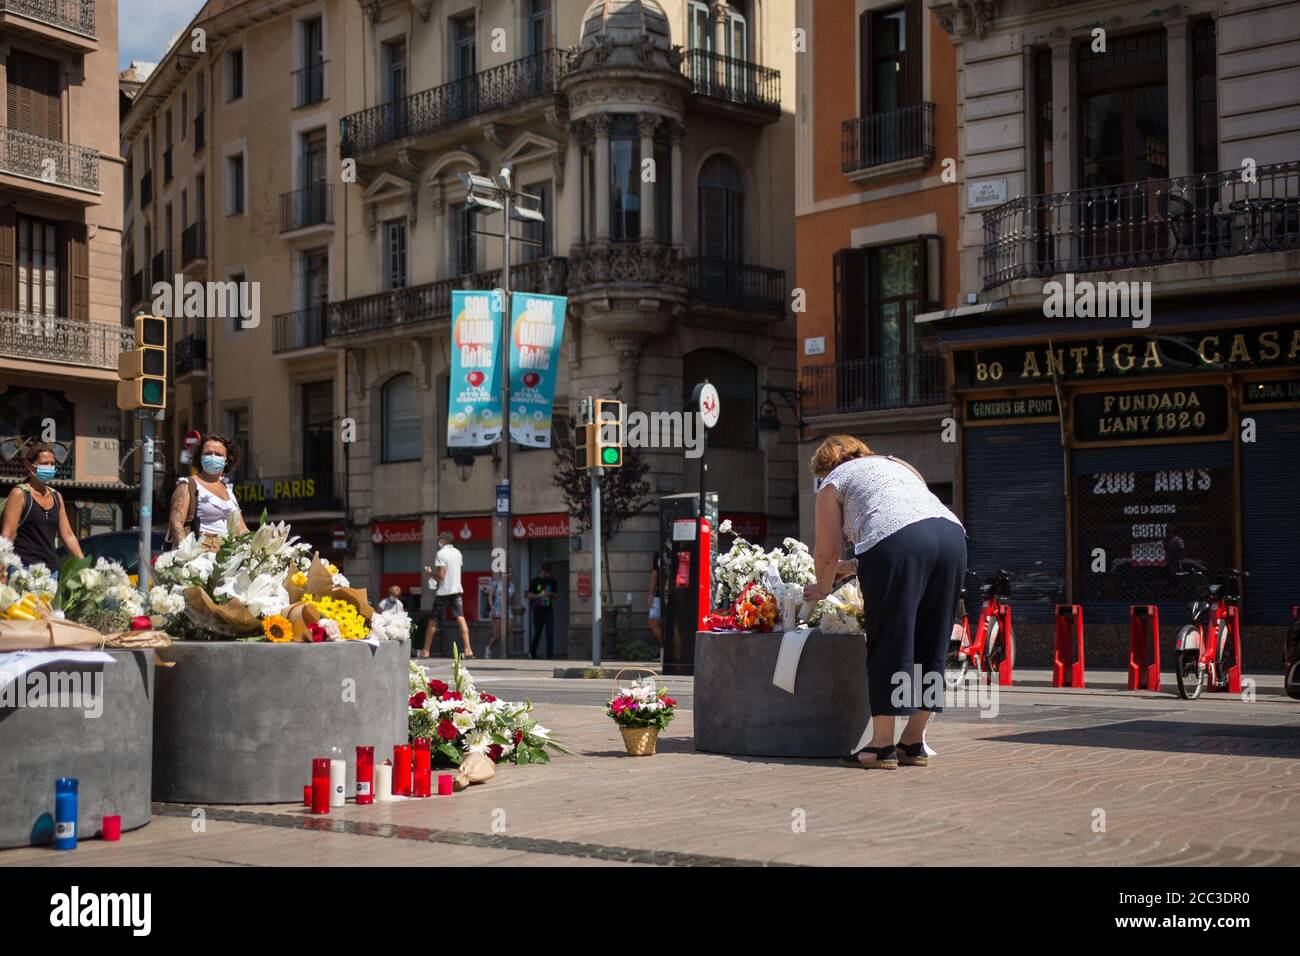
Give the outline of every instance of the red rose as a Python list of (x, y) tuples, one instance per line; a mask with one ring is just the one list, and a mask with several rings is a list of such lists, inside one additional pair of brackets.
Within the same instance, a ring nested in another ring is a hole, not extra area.
[(488, 755), (493, 762), (498, 762), (502, 759), (503, 753), (503, 749), (501, 745), (493, 744), (488, 747)]
[(451, 721), (447, 719), (443, 719), (439, 724), (437, 730), (439, 736), (442, 740), (450, 742), (456, 738), (458, 733), (455, 727)]
[(677, 703), (676, 700), (670, 697), (664, 697), (663, 702), (666, 706), (671, 707), (675, 707)]
[(422, 692), (419, 692), (409, 698), (408, 704), (411, 709), (418, 709), (422, 707), (426, 699), (426, 694)]
[(468, 711), (462, 707), (457, 707), (459, 708), (454, 708), (453, 713), (465, 713)]
[(453, 691), (446, 691), (441, 695), (440, 699), (444, 701), (452, 700), (457, 701), (463, 700), (463, 696), (459, 692)]
[(625, 698), (620, 697), (614, 700), (611, 705), (611, 709), (614, 714), (619, 714), (626, 710), (628, 705)]
[(311, 642), (323, 642), (327, 639), (327, 634), (324, 628), (318, 625), (312, 625), (309, 629), (309, 635)]
[(514, 744), (516, 745), (520, 744), (523, 740), (524, 735), (522, 731), (517, 730), (514, 735), (513, 740)]
[(479, 694), (481, 702), (491, 703), (497, 700), (493, 695), (485, 693)]
[(448, 691), (448, 684), (436, 679), (429, 682), (429, 694), (436, 698), (440, 698)]

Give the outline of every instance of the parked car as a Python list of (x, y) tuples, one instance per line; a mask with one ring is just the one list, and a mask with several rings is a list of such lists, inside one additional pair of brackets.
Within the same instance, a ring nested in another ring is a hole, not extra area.
[[(119, 562), (130, 575), (138, 574), (139, 556), (139, 530), (124, 530), (94, 534), (80, 541), (83, 554), (94, 559), (102, 557)], [(151, 537), (151, 553), (156, 555), (164, 549), (165, 531), (154, 530)]]

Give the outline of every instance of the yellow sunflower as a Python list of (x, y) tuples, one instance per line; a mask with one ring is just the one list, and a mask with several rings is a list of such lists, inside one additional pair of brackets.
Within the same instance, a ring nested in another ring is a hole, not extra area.
[(292, 623), (282, 615), (273, 615), (266, 618), (263, 623), (263, 631), (268, 641), (275, 643), (285, 643), (293, 640)]

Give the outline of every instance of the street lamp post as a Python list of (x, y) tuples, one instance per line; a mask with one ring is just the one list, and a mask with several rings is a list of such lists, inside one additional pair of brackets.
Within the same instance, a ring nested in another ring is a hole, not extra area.
[[(508, 494), (511, 486), (512, 468), (510, 429), (510, 403), (509, 346), (511, 322), (511, 241), (534, 247), (542, 247), (541, 241), (511, 235), (511, 226), (514, 221), (529, 223), (545, 223), (545, 217), (540, 211), (541, 197), (515, 190), (512, 183), (513, 172), (510, 166), (503, 166), (497, 179), (463, 171), (459, 177), (467, 191), (466, 206), (480, 213), (502, 212), (503, 227), (500, 234), (476, 228), (472, 230), (472, 235), (502, 239), (502, 265), (500, 295), (502, 320), (501, 341), (502, 454), (501, 459), (503, 482)], [(508, 605), (510, 576), (510, 536), (511, 498), (507, 497), (506, 511), (495, 515), (493, 536), (495, 552), (502, 557), (502, 592)], [(520, 200), (532, 201), (537, 209), (521, 204)], [(504, 608), (506, 621), (511, 621), (508, 606)], [(505, 653), (509, 654), (509, 636), (507, 632)]]

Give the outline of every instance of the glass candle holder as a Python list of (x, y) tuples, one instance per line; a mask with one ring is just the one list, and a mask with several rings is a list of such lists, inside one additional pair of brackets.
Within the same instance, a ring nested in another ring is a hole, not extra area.
[(313, 814), (328, 814), (329, 810), (331, 790), (330, 769), (332, 764), (329, 757), (323, 758), (314, 758), (312, 762), (312, 793), (311, 808)]
[(360, 746), (356, 747), (356, 804), (361, 805), (368, 805), (374, 802), (373, 776), (374, 760), (374, 746)]
[(78, 799), (79, 781), (75, 778), (56, 778), (54, 848), (61, 850), (74, 850), (77, 844)]
[(418, 797), (428, 797), (432, 795), (431, 760), (430, 740), (423, 738), (417, 738), (414, 743), (414, 781), (413, 796)]
[(401, 744), (394, 746), (393, 794), (397, 796), (409, 796), (411, 792), (412, 770), (412, 749), (410, 745)]

